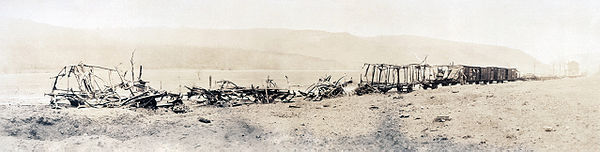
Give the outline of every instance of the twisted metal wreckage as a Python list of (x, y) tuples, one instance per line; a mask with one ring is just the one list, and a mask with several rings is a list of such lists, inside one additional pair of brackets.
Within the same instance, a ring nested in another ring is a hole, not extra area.
[[(199, 87), (185, 87), (189, 90), (185, 95), (173, 93), (162, 90), (157, 90), (147, 85), (150, 82), (142, 80), (142, 66), (140, 65), (138, 74), (136, 79), (134, 72), (126, 71), (122, 73), (117, 67), (111, 68), (80, 63), (76, 65), (71, 65), (63, 67), (57, 75), (50, 78), (54, 80), (52, 87), (52, 92), (44, 94), (51, 97), (50, 103), (56, 108), (64, 107), (69, 105), (75, 107), (91, 107), (95, 108), (106, 107), (112, 108), (116, 107), (129, 108), (146, 108), (155, 109), (160, 107), (169, 108), (176, 112), (186, 112), (190, 108), (184, 104), (184, 100), (200, 105), (212, 105), (224, 107), (237, 106), (245, 104), (254, 104), (258, 103), (262, 104), (278, 102), (292, 102), (295, 97), (304, 97), (305, 100), (314, 101), (319, 101), (325, 98), (331, 98), (346, 94), (342, 88), (353, 81), (342, 81), (343, 77), (334, 82), (331, 82), (331, 76), (321, 79), (316, 83), (312, 85), (305, 91), (294, 91), (287, 89), (280, 89), (273, 80), (267, 78), (267, 84), (265, 88), (261, 88), (253, 85), (249, 87), (238, 86), (233, 82), (225, 80), (215, 82), (221, 86), (216, 89), (207, 89)], [(131, 61), (132, 66), (131, 71), (135, 70)], [(68, 101), (67, 105), (61, 101)], [(130, 79), (126, 78), (129, 72)]]

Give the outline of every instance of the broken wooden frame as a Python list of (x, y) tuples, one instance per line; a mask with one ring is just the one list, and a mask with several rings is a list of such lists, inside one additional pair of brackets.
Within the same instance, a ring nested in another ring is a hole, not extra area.
[(82, 106), (93, 107), (131, 107), (154, 108), (158, 108), (157, 101), (168, 100), (162, 106), (174, 106), (182, 103), (178, 94), (169, 93), (165, 91), (156, 90), (146, 85), (149, 82), (141, 80), (142, 72), (142, 66), (140, 65), (138, 78), (136, 81), (132, 71), (130, 72), (131, 80), (126, 79), (127, 71), (122, 74), (116, 67), (112, 68), (81, 63), (76, 65), (64, 66), (57, 75), (50, 78), (54, 80), (51, 92), (44, 95), (52, 97), (50, 103), (56, 107), (60, 107), (58, 102), (66, 100), (72, 106), (78, 107)]
[(415, 64), (403, 65), (377, 64), (364, 64), (363, 68), (364, 72), (360, 77), (360, 84), (365, 87), (372, 87), (376, 89), (380, 92), (386, 92), (390, 90), (395, 88), (399, 91), (408, 92), (412, 91), (414, 86), (420, 84), (425, 84), (427, 77), (428, 65)]

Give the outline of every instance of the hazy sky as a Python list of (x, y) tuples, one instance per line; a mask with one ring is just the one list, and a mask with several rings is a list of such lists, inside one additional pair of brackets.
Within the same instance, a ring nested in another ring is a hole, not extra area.
[(600, 1), (596, 0), (548, 0), (544, 1), (526, 0), (504, 0), (500, 1), (484, 0), (441, 0), (437, 1), (419, 0), (362, 1), (342, 0), (311, 1), (265, 0), (175, 0), (153, 1), (146, 0), (136, 1), (106, 0), (93, 1), (75, 0), (71, 1), (49, 0), (30, 1), (24, 0), (1, 0), (0, 5), (0, 16), (25, 19), (56, 25), (79, 28), (129, 27), (150, 26), (187, 27), (215, 29), (261, 28), (315, 29), (336, 32), (346, 32), (362, 36), (406, 34), (505, 46), (520, 49), (547, 63), (565, 56), (590, 52), (600, 52)]

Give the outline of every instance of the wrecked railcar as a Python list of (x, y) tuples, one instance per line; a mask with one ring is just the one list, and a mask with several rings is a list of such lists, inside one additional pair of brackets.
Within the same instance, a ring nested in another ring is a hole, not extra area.
[(187, 100), (195, 101), (197, 103), (203, 105), (209, 105), (221, 107), (231, 107), (238, 106), (246, 104), (263, 104), (279, 102), (292, 102), (292, 99), (297, 96), (295, 92), (287, 89), (278, 89), (275, 84), (270, 80), (266, 81), (271, 85), (267, 85), (267, 87), (263, 88), (256, 86), (245, 87), (239, 86), (233, 82), (225, 80), (215, 82), (221, 87), (214, 89), (207, 89), (199, 87), (185, 87), (189, 90), (187, 93)]
[[(171, 107), (182, 104), (179, 94), (169, 93), (165, 91), (155, 90), (146, 84), (150, 83), (141, 79), (142, 73), (142, 66), (140, 66), (137, 81), (133, 72), (129, 72), (131, 79), (127, 79), (128, 70), (122, 73), (116, 68), (105, 67), (80, 63), (81, 64), (64, 66), (55, 77), (51, 77), (53, 83), (51, 92), (44, 94), (51, 97), (50, 104), (57, 108), (64, 107), (69, 105), (75, 107), (121, 107), (154, 108), (161, 106), (167, 106)], [(67, 101), (66, 105), (62, 101)], [(162, 101), (162, 105), (157, 104)]]
[(365, 72), (361, 74), (360, 79), (359, 88), (371, 87), (380, 92), (386, 92), (394, 88), (400, 91), (408, 92), (412, 91), (415, 86), (419, 84), (423, 84), (426, 79), (426, 75), (427, 65), (412, 64), (400, 66), (396, 65), (384, 64), (364, 64), (363, 69)]
[(449, 85), (453, 85), (466, 82), (465, 81), (463, 70), (463, 66), (457, 65), (438, 65), (416, 64), (400, 65), (378, 64), (366, 64), (362, 67), (365, 72), (360, 76), (360, 85), (363, 87), (367, 86), (372, 87), (381, 92), (386, 92), (394, 88), (401, 92), (409, 92), (413, 91), (415, 87), (421, 87), (425, 89), (430, 88), (436, 88), (440, 85), (446, 86)]
[(518, 79), (518, 71), (514, 69), (495, 67), (483, 67), (463, 65), (439, 65), (417, 64), (400, 65), (380, 64), (364, 64), (363, 68), (364, 72), (360, 77), (359, 89), (357, 89), (357, 94), (364, 94), (370, 92), (382, 92), (384, 93), (394, 88), (400, 92), (409, 92), (418, 87), (422, 87), (424, 90), (430, 88), (435, 89), (440, 85), (444, 86), (462, 84), (477, 84), (481, 83), (486, 84), (495, 82), (498, 83), (502, 83), (505, 81), (513, 81)]

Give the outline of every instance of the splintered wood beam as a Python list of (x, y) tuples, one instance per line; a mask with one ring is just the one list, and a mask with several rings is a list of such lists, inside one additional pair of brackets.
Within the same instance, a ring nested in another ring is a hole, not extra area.
[(397, 78), (396, 82), (397, 84), (400, 83), (400, 75), (401, 77), (400, 72), (400, 68), (397, 68), (396, 71), (396, 80)]
[(371, 81), (371, 85), (375, 84), (374, 83), (375, 73), (377, 69), (375, 64), (374, 66), (373, 64), (373, 69)]
[(142, 75), (142, 68), (143, 68), (141, 64), (139, 68), (139, 73), (138, 80), (143, 80), (141, 79)]
[[(121, 79), (121, 84), (125, 84), (123, 76), (121, 76), (118, 69), (116, 68), (114, 68), (118, 70), (116, 70), (118, 77), (119, 75), (120, 81)], [(131, 87), (128, 89), (126, 90), (129, 90), (130, 93), (133, 97), (134, 94), (131, 88)]]
[(131, 70), (132, 85), (133, 87), (135, 80), (135, 78), (134, 69), (135, 71), (134, 66), (134, 59), (133, 61), (134, 57), (135, 49), (134, 50), (132, 53), (130, 60)]
[(378, 78), (377, 82), (380, 83), (381, 82), (381, 78), (382, 72), (381, 65), (377, 68), (378, 70)]
[(389, 83), (390, 75), (391, 71), (390, 73), (391, 70), (390, 67), (387, 67), (386, 72), (387, 76), (386, 77), (386, 83)]
[(115, 69), (104, 67), (95, 65), (83, 64), (84, 67), (96, 68), (110, 71), (117, 71)]
[(58, 79), (61, 74), (65, 69), (66, 71), (66, 67), (66, 66), (62, 68), (64, 69), (61, 69), (55, 78), (51, 92), (52, 93), (57, 89), (56, 86)]
[(108, 73), (109, 85), (112, 90), (114, 90), (114, 87), (112, 81), (111, 74), (112, 76), (112, 71), (109, 71)]
[[(365, 71), (364, 76), (366, 80), (365, 80), (368, 84), (368, 72), (370, 68), (370, 64), (366, 64), (366, 62), (363, 66), (363, 69), (365, 65), (366, 67)], [(362, 81), (362, 76), (361, 76), (360, 80), (361, 84), (363, 80)]]

